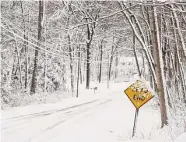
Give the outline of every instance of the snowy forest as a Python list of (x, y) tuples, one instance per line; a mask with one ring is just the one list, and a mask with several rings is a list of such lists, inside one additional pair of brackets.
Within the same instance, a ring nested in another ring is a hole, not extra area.
[[(124, 83), (123, 76), (127, 76), (132, 79), (135, 76), (148, 82), (153, 92), (154, 97), (153, 102), (159, 109), (161, 123), (160, 128), (169, 125), (172, 117), (179, 117), (181, 121), (178, 124), (182, 130), (184, 127), (184, 119), (186, 116), (186, 3), (184, 1), (157, 1), (153, 0), (135, 1), (43, 1), (1, 1), (1, 109), (3, 110), (7, 108), (25, 106), (30, 104), (30, 99), (40, 100), (40, 103), (46, 103), (41, 101), (45, 97), (57, 92), (68, 98), (71, 97), (78, 99), (81, 95), (80, 90), (82, 89), (96, 93), (99, 89), (99, 84), (105, 84), (107, 89), (112, 88), (112, 83), (120, 81)], [(128, 61), (132, 58), (132, 62)]]

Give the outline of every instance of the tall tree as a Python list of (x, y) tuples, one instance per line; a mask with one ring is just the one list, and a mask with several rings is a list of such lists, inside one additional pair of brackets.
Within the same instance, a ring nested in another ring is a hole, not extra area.
[[(21, 1), (20, 0), (21, 8), (22, 15), (23, 21), (23, 29), (24, 35), (23, 33), (24, 43), (24, 47), (25, 61), (25, 81), (24, 85), (25, 89), (27, 88), (28, 80), (28, 52), (27, 54), (28, 50), (28, 46), (27, 48), (28, 44), (28, 41), (27, 43), (28, 37), (26, 34), (26, 23), (25, 19), (24, 14), (23, 2)], [(29, 15), (28, 16), (29, 18)], [(29, 23), (29, 20), (28, 21)]]
[(100, 44), (99, 47), (100, 59), (99, 63), (100, 61), (99, 70), (99, 75), (98, 78), (100, 84), (101, 82), (102, 71), (102, 67), (103, 53), (103, 39), (102, 39)]
[(37, 37), (38, 41), (38, 45), (35, 49), (34, 65), (31, 84), (30, 94), (32, 94), (36, 92), (37, 78), (37, 74), (38, 58), (38, 46), (40, 46), (41, 38), (42, 27), (43, 13), (43, 1), (39, 1), (39, 7), (38, 22), (38, 35)]
[[(86, 25), (87, 27), (87, 37), (86, 50), (87, 52), (86, 63), (87, 61), (86, 66), (86, 89), (89, 89), (90, 85), (90, 72), (91, 74), (90, 69), (90, 53), (91, 55), (90, 51), (91, 45), (95, 31), (96, 26), (96, 22), (92, 22), (93, 21), (96, 21), (97, 20), (99, 15), (100, 10), (99, 8), (96, 12), (96, 13), (95, 17), (91, 18), (85, 18), (87, 23)], [(88, 16), (90, 14), (88, 10), (87, 13)], [(93, 23), (89, 24), (89, 22), (91, 22)]]
[(162, 54), (162, 50), (160, 46), (159, 27), (158, 22), (157, 9), (154, 5), (153, 10), (153, 17), (154, 35), (154, 47), (156, 56), (154, 58), (156, 64), (155, 69), (157, 81), (157, 91), (159, 98), (160, 102), (160, 106), (162, 127), (168, 124), (167, 112), (166, 107), (165, 97), (166, 91), (165, 81), (164, 70), (163, 72), (164, 67)]

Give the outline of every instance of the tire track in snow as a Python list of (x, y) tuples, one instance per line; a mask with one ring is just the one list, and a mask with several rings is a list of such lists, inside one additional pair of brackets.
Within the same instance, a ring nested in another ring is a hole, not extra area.
[(50, 114), (66, 110), (73, 108), (74, 108), (85, 105), (92, 103), (93, 103), (99, 100), (100, 99), (98, 99), (88, 102), (80, 104), (65, 108), (56, 110), (44, 111), (36, 113), (34, 113), (26, 115), (19, 116), (7, 118), (5, 119), (1, 119), (1, 121), (6, 121), (14, 119), (25, 119), (26, 117), (26, 119), (30, 117), (40, 116), (45, 115), (50, 115)]
[(107, 101), (103, 101), (99, 103), (94, 105), (93, 103), (92, 105), (81, 110), (77, 110), (79, 111), (73, 113), (73, 114), (66, 118), (60, 121), (59, 121), (52, 125), (44, 129), (35, 135), (30, 137), (28, 140), (29, 141), (33, 141), (33, 140), (38, 138), (39, 136), (43, 135), (53, 129), (62, 125), (63, 123), (68, 121), (69, 124), (71, 120), (72, 122), (73, 120), (71, 119), (76, 119), (74, 120), (78, 119), (74, 117), (81, 117), (79, 118), (84, 117), (86, 116), (82, 115), (93, 110), (94, 109), (96, 109), (102, 105), (103, 105), (110, 102), (111, 101), (113, 100), (109, 99), (105, 100)]
[[(63, 123), (66, 125), (68, 124), (64, 123), (64, 122), (68, 121), (73, 122), (74, 120), (74, 117), (78, 117), (79, 120), (81, 116), (82, 117), (85, 117), (81, 115), (83, 114), (81, 113), (85, 113), (90, 111), (92, 115), (92, 113), (91, 110), (98, 107), (108, 103), (113, 100), (113, 96), (117, 93), (122, 91), (116, 91), (111, 93), (110, 93), (106, 96), (102, 97), (99, 99), (77, 105), (70, 107), (61, 109), (57, 109), (48, 111), (44, 111), (42, 112), (15, 117), (7, 118), (9, 119), (3, 122), (15, 121), (19, 121), (19, 124), (14, 124), (14, 128), (15, 127), (13, 131), (9, 130), (2, 132), (7, 135), (5, 136), (7, 137), (11, 137), (12, 133), (18, 132), (19, 130), (19, 133), (26, 131), (27, 131), (28, 127), (31, 123), (31, 125), (35, 123), (33, 122), (32, 122), (29, 124), (29, 121), (33, 120), (38, 121), (38, 120), (34, 118), (41, 118), (41, 120), (47, 118), (45, 119), (50, 119), (47, 117), (59, 117), (64, 119), (59, 121), (57, 121), (47, 126), (46, 123), (44, 127), (42, 125), (39, 129), (39, 132), (37, 130), (30, 134), (32, 135), (33, 133), (33, 136), (30, 137), (30, 139), (34, 139), (34, 134), (36, 138), (45, 133), (46, 133), (55, 128), (62, 125)], [(20, 125), (20, 127), (17, 129), (16, 125)], [(23, 126), (21, 126), (24, 122), (25, 123), (25, 125)], [(38, 126), (35, 126), (37, 127), (33, 129), (38, 129)], [(12, 126), (10, 126), (10, 129), (12, 129)], [(37, 135), (37, 133), (40, 133), (40, 134)], [(75, 120), (76, 122), (77, 120), (77, 119)], [(14, 133), (13, 137), (15, 135)], [(86, 106), (88, 105), (89, 107)], [(9, 133), (8, 135), (6, 134)], [(23, 123), (23, 119), (24, 121)], [(68, 123), (70, 122), (66, 122)]]
[[(38, 115), (33, 115), (32, 117), (28, 117), (27, 119), (25, 118), (18, 121), (22, 121), (19, 123), (17, 123), (12, 126), (11, 124), (11, 126), (2, 128), (2, 132), (4, 133), (8, 132), (8, 134), (11, 134), (18, 131), (22, 131), (28, 128), (25, 127), (31, 124), (27, 123), (28, 121), (29, 123), (32, 119), (39, 118), (39, 117), (42, 118), (46, 117), (50, 115), (58, 113), (57, 116), (58, 114), (60, 118), (64, 118), (63, 119), (62, 121), (64, 122), (66, 117), (70, 119), (70, 117), (76, 116), (77, 114), (82, 113), (88, 110), (92, 110), (89, 108), (93, 108), (94, 106), (98, 106), (102, 104), (104, 104), (112, 100), (108, 100), (94, 105), (95, 101), (96, 102), (100, 100), (96, 100), (89, 102), (74, 106), (63, 109), (60, 110), (66, 111), (64, 110), (68, 110), (68, 111), (64, 113), (59, 113), (62, 111), (56, 111), (53, 113), (41, 115), (42, 114)], [(13, 127), (14, 129), (13, 131), (9, 131), (10, 128), (12, 130)], [(90, 106), (85, 108), (84, 107), (88, 105), (90, 104)], [(56, 126), (58, 125), (53, 124)], [(17, 127), (18, 126), (20, 127)]]

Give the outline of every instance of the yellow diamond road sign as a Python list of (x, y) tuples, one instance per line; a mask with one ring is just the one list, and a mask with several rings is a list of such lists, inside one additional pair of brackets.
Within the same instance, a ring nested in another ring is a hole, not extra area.
[(135, 83), (130, 86), (124, 91), (130, 100), (137, 109), (138, 109), (146, 103), (152, 98), (153, 98), (152, 94), (147, 88), (143, 82), (139, 80), (138, 79)]

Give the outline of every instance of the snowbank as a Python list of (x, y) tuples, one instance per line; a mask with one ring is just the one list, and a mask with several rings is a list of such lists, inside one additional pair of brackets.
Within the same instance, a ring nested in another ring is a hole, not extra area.
[(129, 140), (127, 141), (125, 142), (157, 142), (159, 141), (146, 140)]
[(183, 133), (179, 136), (176, 138), (174, 142), (186, 142), (186, 132)]

